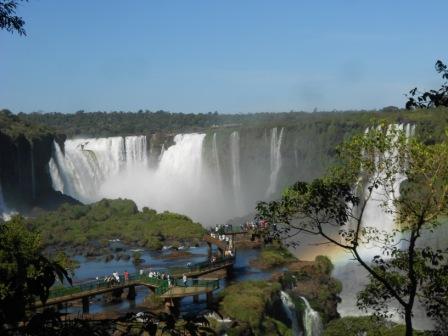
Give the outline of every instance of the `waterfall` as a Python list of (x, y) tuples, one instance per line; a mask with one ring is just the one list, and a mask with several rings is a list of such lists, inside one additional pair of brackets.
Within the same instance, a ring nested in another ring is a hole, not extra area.
[(0, 220), (2, 220), (6, 221), (10, 220), (13, 215), (17, 214), (18, 213), (14, 210), (11, 210), (7, 205), (4, 199), (4, 197), (2, 189), (1, 180), (0, 183)]
[(295, 168), (298, 168), (299, 167), (298, 156), (297, 150), (294, 150), (294, 154), (295, 162), (294, 160), (295, 164)]
[(175, 179), (183, 180), (182, 184), (186, 184), (191, 191), (197, 191), (201, 188), (202, 168), (203, 164), (202, 159), (202, 144), (206, 134), (179, 134), (175, 136), (174, 141), (175, 145), (170, 147), (162, 153), (158, 169), (156, 173), (158, 179), (162, 180)]
[(305, 336), (318, 336), (322, 335), (323, 331), (323, 326), (319, 313), (312, 309), (309, 303), (305, 297), (301, 297), (302, 301), (304, 302), (306, 307), (305, 310), (303, 318), (305, 331)]
[[(58, 166), (54, 158), (52, 157), (49, 162), (49, 170), (52, 182), (52, 186), (54, 190), (59, 191), (63, 193), (64, 191), (64, 183), (60, 174)], [(56, 150), (55, 147), (58, 146), (59, 148), (59, 144), (53, 144), (54, 148), (54, 152)]]
[(58, 144), (54, 142), (54, 151), (53, 156), (49, 163), (49, 169), (54, 189), (62, 192), (84, 202), (90, 202), (98, 199), (98, 191), (104, 181), (124, 170), (138, 165), (145, 166), (148, 162), (146, 150), (146, 136), (131, 136), (126, 138), (120, 137), (66, 140), (64, 145), (65, 147), (65, 155), (61, 150)]
[[(394, 214), (395, 208), (393, 200), (398, 198), (400, 193), (400, 184), (407, 179), (403, 172), (397, 172), (393, 177), (394, 181), (392, 186), (381, 186), (378, 188), (373, 188), (370, 198), (365, 208), (363, 216), (362, 227), (370, 228), (389, 234), (393, 234), (395, 227), (395, 219)], [(389, 125), (386, 131), (389, 135), (394, 127), (399, 131), (403, 131), (408, 139), (413, 135), (413, 127), (409, 124), (406, 125), (400, 124), (398, 125)], [(374, 242), (362, 247), (362, 251), (367, 256), (373, 257), (374, 255), (383, 253), (381, 247), (375, 246)], [(395, 149), (394, 152), (389, 152), (383, 153), (386, 159), (395, 158), (398, 154)], [(369, 180), (364, 190), (364, 194), (368, 195), (368, 186), (373, 184)], [(385, 177), (385, 171), (379, 171), (378, 174), (383, 180)], [(379, 164), (378, 159), (376, 159), (377, 168)], [(399, 166), (394, 168), (400, 168), (399, 171), (404, 171)], [(368, 127), (365, 132), (366, 133), (370, 132), (369, 131)], [(397, 165), (401, 163), (396, 162)]]
[(158, 158), (158, 161), (162, 161), (161, 160), (164, 154), (165, 150), (165, 146), (163, 143), (162, 145), (160, 154)]
[(270, 150), (270, 179), (268, 188), (267, 188), (265, 196), (268, 197), (275, 193), (277, 189), (277, 185), (278, 175), (280, 171), (282, 163), (281, 152), (281, 145), (283, 136), (284, 128), (282, 128), (279, 135), (277, 137), (277, 127), (271, 129)]
[(217, 143), (217, 136), (216, 131), (214, 134), (213, 132), (212, 147), (212, 155), (215, 166), (216, 172), (215, 170), (216, 178), (217, 182), (220, 189), (222, 189), (222, 184), (223, 186), (222, 179), (222, 175), (219, 157)]
[(172, 145), (161, 152), (158, 165), (148, 165), (148, 158), (146, 137), (118, 137), (95, 139), (77, 139), (65, 141), (65, 155), (58, 144), (54, 142), (53, 155), (48, 165), (52, 180), (53, 188), (86, 203), (94, 202), (104, 198), (125, 198), (133, 200), (139, 208), (149, 207), (159, 211), (173, 211), (191, 216), (195, 220), (210, 224), (224, 220), (234, 208), (233, 197), (228, 200), (226, 204), (222, 201), (222, 195), (217, 191), (215, 176), (210, 176), (208, 170), (204, 168), (205, 163), (203, 159), (203, 145), (206, 134), (179, 134), (174, 137)]
[(303, 332), (300, 329), (298, 320), (297, 316), (297, 312), (294, 304), (290, 296), (286, 292), (282, 291), (280, 292), (280, 296), (283, 306), (284, 310), (292, 324), (292, 328), (293, 336), (303, 336)]
[(127, 167), (131, 167), (137, 164), (141, 164), (145, 167), (148, 163), (147, 148), (147, 142), (145, 136), (129, 136), (125, 138), (125, 159)]
[(242, 210), (241, 197), (241, 188), (240, 165), (240, 160), (239, 135), (238, 131), (231, 132), (230, 139), (231, 165), (232, 171), (232, 184), (234, 195), (235, 204), (237, 211)]
[[(378, 238), (383, 235), (380, 233), (393, 234), (396, 228), (395, 223), (393, 198), (399, 197), (400, 189), (400, 184), (407, 178), (402, 172), (398, 172), (393, 178), (395, 183), (387, 189), (393, 189), (392, 193), (381, 186), (372, 190), (371, 197), (365, 207), (362, 223), (362, 227), (376, 229), (379, 233)], [(342, 300), (338, 305), (338, 310), (341, 316), (350, 316), (364, 314), (365, 312), (358, 310), (356, 306), (356, 293), (363, 289), (368, 282), (368, 273), (356, 263), (353, 262), (352, 256), (347, 254), (345, 257), (335, 261), (335, 267), (333, 275), (341, 281), (343, 289), (340, 295)], [(359, 253), (366, 261), (370, 262), (375, 255), (379, 255), (386, 259), (388, 258), (378, 241), (373, 240), (367, 243), (365, 241), (359, 248)], [(394, 127), (405, 132), (406, 137), (408, 140), (415, 134), (415, 126), (410, 124), (390, 125), (386, 131), (390, 133)], [(403, 241), (401, 236), (396, 236), (394, 245), (398, 248), (403, 248)], [(382, 153), (387, 157), (396, 155), (397, 153), (389, 152), (391, 153)], [(378, 175), (384, 177), (385, 172), (378, 171)], [(366, 196), (368, 192), (367, 185), (364, 189), (364, 195)], [(394, 314), (393, 319), (400, 321), (398, 315)], [(391, 314), (395, 313), (391, 304), (390, 309)], [(370, 132), (369, 128), (366, 128), (365, 133)], [(400, 169), (400, 171), (404, 171), (406, 169)]]

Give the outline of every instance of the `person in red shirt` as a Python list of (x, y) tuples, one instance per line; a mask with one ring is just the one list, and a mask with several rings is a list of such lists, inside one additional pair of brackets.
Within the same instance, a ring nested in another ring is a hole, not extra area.
[(127, 270), (124, 272), (124, 278), (126, 282), (129, 280), (129, 274)]

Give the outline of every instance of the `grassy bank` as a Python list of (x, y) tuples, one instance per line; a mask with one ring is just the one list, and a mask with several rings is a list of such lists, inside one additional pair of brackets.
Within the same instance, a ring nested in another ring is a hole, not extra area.
[(262, 248), (259, 258), (251, 262), (251, 266), (262, 269), (269, 269), (275, 267), (283, 266), (291, 262), (298, 261), (283, 245), (279, 244), (274, 244), (270, 245), (267, 245)]
[(221, 294), (220, 311), (223, 315), (235, 320), (235, 324), (227, 332), (228, 336), (237, 335), (246, 335), (249, 330), (254, 335), (292, 335), (291, 330), (283, 323), (268, 314), (269, 308), (278, 298), (278, 294), (281, 288), (280, 284), (276, 282), (258, 281), (246, 281), (231, 285), (223, 290)]

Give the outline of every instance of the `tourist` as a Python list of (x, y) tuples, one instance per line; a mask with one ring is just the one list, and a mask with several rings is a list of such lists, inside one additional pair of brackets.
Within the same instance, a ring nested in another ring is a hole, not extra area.
[(129, 273), (126, 269), (124, 273), (124, 278), (125, 282), (128, 282), (129, 278)]
[(185, 287), (187, 287), (187, 278), (186, 274), (183, 274), (182, 279), (184, 286)]
[(120, 283), (120, 277), (118, 272), (114, 272), (113, 275), (115, 279), (117, 282), (118, 283)]

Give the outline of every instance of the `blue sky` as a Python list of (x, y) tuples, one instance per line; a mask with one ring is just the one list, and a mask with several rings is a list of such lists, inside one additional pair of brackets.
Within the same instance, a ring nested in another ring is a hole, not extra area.
[(441, 79), (433, 68), (437, 58), (448, 62), (448, 39), (446, 35), (446, 17), (448, 1), (362, 0), (265, 1), (261, 0), (137, 0), (127, 1), (105, 0), (86, 0), (68, 1), (32, 0), (20, 4), (18, 12), (26, 21), (27, 38), (0, 31), (0, 106), (17, 112), (46, 111), (74, 112), (78, 110), (95, 111), (162, 109), (177, 112), (203, 112), (240, 113), (265, 111), (367, 109), (392, 105), (403, 106), (405, 99), (403, 94), (413, 87), (432, 88), (440, 85)]

